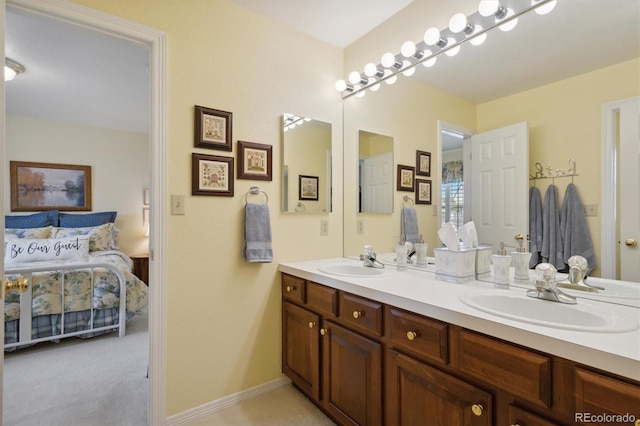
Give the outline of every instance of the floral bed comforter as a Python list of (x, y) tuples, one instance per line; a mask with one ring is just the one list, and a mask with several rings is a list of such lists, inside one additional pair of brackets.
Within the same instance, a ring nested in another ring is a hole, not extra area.
[[(97, 268), (94, 273), (94, 290), (92, 295), (91, 288), (91, 270), (78, 270), (64, 272), (64, 298), (62, 288), (62, 271), (33, 273), (32, 286), (32, 317), (54, 314), (60, 314), (64, 304), (64, 312), (76, 312), (94, 309), (119, 308), (120, 288), (118, 278), (114, 273), (103, 268)], [(110, 250), (90, 252), (88, 257), (77, 260), (88, 263), (107, 263), (116, 267), (124, 276), (126, 280), (126, 309), (128, 314), (146, 314), (148, 303), (148, 289), (147, 285), (131, 273), (131, 259), (120, 251)], [(20, 318), (20, 292), (16, 289), (12, 289), (5, 294), (5, 322)], [(38, 266), (48, 266), (57, 267), (70, 263), (61, 260), (26, 263), (13, 265), (10, 268), (24, 268)], [(7, 269), (7, 278), (16, 279), (16, 275), (12, 276)]]

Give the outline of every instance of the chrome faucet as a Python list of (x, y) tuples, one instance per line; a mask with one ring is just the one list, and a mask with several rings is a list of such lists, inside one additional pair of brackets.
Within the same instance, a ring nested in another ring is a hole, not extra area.
[(360, 255), (360, 260), (364, 261), (364, 266), (368, 267), (381, 268), (385, 268), (385, 265), (376, 259), (376, 254), (371, 245), (365, 245), (364, 247), (365, 253)]
[(536, 288), (527, 291), (527, 296), (546, 300), (568, 304), (576, 304), (577, 302), (575, 297), (566, 294), (559, 290), (555, 278), (557, 271), (553, 265), (546, 263), (542, 263), (536, 266), (536, 275), (535, 284)]
[(599, 290), (605, 290), (605, 288), (585, 282), (588, 276), (589, 270), (587, 262), (585, 258), (575, 254), (568, 259), (569, 273), (566, 281), (559, 282), (557, 286), (571, 289), (598, 293)]

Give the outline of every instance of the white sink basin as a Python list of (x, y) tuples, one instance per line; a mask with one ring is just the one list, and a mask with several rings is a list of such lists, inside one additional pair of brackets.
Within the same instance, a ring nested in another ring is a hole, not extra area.
[(460, 296), (461, 301), (471, 307), (487, 313), (512, 320), (530, 323), (553, 328), (595, 332), (622, 332), (634, 330), (638, 327), (638, 319), (620, 313), (579, 299), (577, 304), (571, 305), (528, 297), (523, 293), (505, 290), (480, 290), (465, 293)]
[(325, 265), (319, 266), (318, 270), (325, 273), (336, 275), (356, 277), (374, 277), (379, 276), (385, 273), (385, 270), (380, 268), (366, 267), (360, 264), (348, 263), (333, 263)]

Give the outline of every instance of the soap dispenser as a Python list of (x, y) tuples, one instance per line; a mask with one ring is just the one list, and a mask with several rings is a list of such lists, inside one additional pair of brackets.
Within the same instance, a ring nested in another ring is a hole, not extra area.
[(511, 253), (513, 259), (514, 273), (514, 281), (521, 283), (529, 283), (529, 264), (531, 256), (531, 253), (527, 251), (524, 246), (525, 239), (522, 234), (518, 234), (515, 236), (515, 240), (518, 241), (518, 246), (515, 252)]
[(494, 280), (495, 284), (502, 285), (509, 285), (509, 273), (511, 261), (512, 258), (509, 254), (508, 256), (503, 242), (501, 242), (500, 247), (496, 254), (492, 254), (492, 262), (493, 266)]

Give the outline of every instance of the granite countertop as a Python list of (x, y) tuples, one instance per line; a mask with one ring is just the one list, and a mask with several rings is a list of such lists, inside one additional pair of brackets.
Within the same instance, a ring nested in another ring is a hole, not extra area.
[[(579, 331), (548, 327), (499, 317), (471, 307), (461, 301), (459, 297), (467, 291), (496, 288), (492, 283), (477, 281), (461, 284), (437, 280), (432, 272), (408, 269), (400, 272), (395, 267), (387, 265), (382, 275), (374, 277), (359, 277), (336, 275), (322, 272), (317, 268), (334, 263), (352, 263), (357, 266), (361, 261), (341, 257), (324, 259), (279, 263), (279, 271), (420, 314), (514, 343), (551, 354), (636, 380), (640, 380), (640, 328), (625, 332), (605, 332)], [(579, 299), (578, 303), (591, 304), (632, 317), (640, 324), (640, 308), (590, 300)], [(504, 291), (524, 294), (527, 290), (512, 286)], [(540, 303), (558, 303), (548, 301)]]

